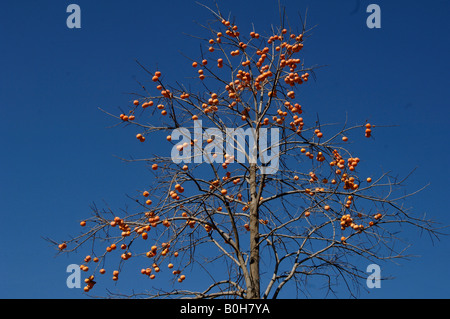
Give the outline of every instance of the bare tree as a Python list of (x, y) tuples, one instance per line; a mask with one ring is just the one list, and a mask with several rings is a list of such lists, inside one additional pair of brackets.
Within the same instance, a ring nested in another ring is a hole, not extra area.
[[(158, 289), (154, 288), (142, 294), (147, 297), (236, 298), (277, 298), (287, 283), (293, 283), (304, 293), (312, 277), (324, 278), (330, 293), (335, 279), (353, 289), (367, 274), (357, 264), (363, 258), (373, 262), (406, 257), (403, 248), (397, 249), (399, 224), (411, 225), (436, 237), (437, 232), (430, 221), (410, 213), (404, 206), (404, 200), (412, 194), (404, 195), (401, 189), (406, 180), (395, 178), (389, 173), (370, 178), (359, 172), (358, 165), (361, 161), (350, 149), (349, 134), (363, 134), (371, 141), (372, 131), (382, 127), (366, 123), (354, 126), (321, 123), (317, 118), (302, 118), (303, 107), (296, 95), (307, 87), (318, 66), (307, 66), (303, 64), (302, 49), (311, 33), (303, 22), (298, 30), (289, 27), (282, 9), (280, 25), (260, 35), (254, 30), (242, 31), (217, 9), (205, 7), (215, 20), (204, 27), (211, 36), (199, 40), (204, 43), (201, 58), (191, 60), (194, 76), (189, 88), (174, 80), (174, 85), (159, 71), (150, 71), (140, 63), (141, 68), (149, 74), (156, 88), (141, 84), (142, 91), (120, 116), (105, 111), (120, 124), (135, 128), (138, 141), (149, 143), (154, 139), (166, 138), (171, 148), (171, 156), (160, 151), (150, 158), (123, 160), (146, 162), (154, 177), (146, 189), (131, 197), (139, 207), (121, 212), (93, 207), (93, 215), (81, 223), (85, 232), (57, 246), (61, 253), (75, 251), (81, 246), (91, 245), (92, 254), (86, 257), (81, 268), (89, 274), (85, 291), (91, 291), (96, 281), (93, 276), (106, 264), (106, 258), (116, 249), (122, 249), (118, 269), (125, 270), (128, 259), (142, 258), (142, 274), (152, 279), (168, 269), (173, 273), (173, 281)], [(190, 272), (205, 272), (204, 288), (198, 291), (186, 290), (183, 281)], [(115, 272), (112, 279), (119, 280), (119, 274)]]

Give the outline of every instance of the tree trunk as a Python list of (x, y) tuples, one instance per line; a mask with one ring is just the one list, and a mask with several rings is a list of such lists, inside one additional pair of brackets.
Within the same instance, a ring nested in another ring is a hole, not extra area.
[(259, 261), (259, 236), (260, 238), (259, 229), (259, 213), (257, 193), (257, 180), (256, 182), (257, 164), (251, 164), (250, 167), (249, 182), (250, 180), (250, 190), (251, 200), (249, 209), (250, 211), (250, 225), (249, 223), (250, 231), (250, 277), (251, 287), (247, 287), (247, 299), (260, 299), (260, 284)]

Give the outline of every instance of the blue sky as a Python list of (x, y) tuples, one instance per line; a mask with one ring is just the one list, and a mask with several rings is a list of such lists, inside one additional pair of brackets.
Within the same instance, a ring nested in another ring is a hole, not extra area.
[[(3, 121), (0, 127), (1, 152), (0, 193), (3, 241), (0, 250), (0, 298), (84, 298), (81, 289), (66, 288), (66, 265), (80, 262), (83, 255), (55, 256), (55, 251), (42, 237), (62, 240), (79, 231), (78, 222), (90, 214), (90, 206), (93, 202), (121, 208), (130, 203), (125, 194), (135, 192), (149, 177), (142, 165), (123, 163), (114, 156), (142, 155), (157, 149), (159, 143), (147, 144), (149, 148), (136, 147), (134, 132), (121, 127), (109, 128), (114, 122), (97, 107), (116, 112), (132, 98), (126, 93), (140, 91), (136, 80), (146, 80), (146, 75), (135, 62), (135, 58), (151, 69), (159, 68), (168, 77), (174, 78), (191, 70), (189, 61), (181, 55), (198, 56), (198, 42), (182, 33), (198, 34), (204, 31), (193, 21), (204, 22), (211, 16), (192, 0), (152, 1), (3, 1), (0, 7), (0, 108)], [(372, 161), (376, 170), (391, 170), (402, 176), (417, 168), (407, 187), (410, 192), (430, 183), (428, 188), (409, 200), (408, 204), (418, 214), (423, 213), (445, 225), (450, 225), (448, 202), (450, 98), (448, 94), (450, 11), (450, 3), (444, 0), (424, 1), (347, 0), (343, 1), (284, 0), (292, 24), (298, 24), (297, 12), (303, 14), (308, 7), (308, 26), (317, 25), (304, 51), (306, 63), (328, 66), (317, 71), (317, 81), (311, 81), (303, 96), (303, 104), (320, 114), (322, 122), (344, 122), (346, 112), (350, 123), (372, 122), (382, 125), (397, 125), (374, 131), (374, 138), (361, 153)], [(426, 235), (406, 229), (402, 236), (414, 244), (408, 252), (421, 257), (382, 266), (383, 275), (394, 276), (394, 280), (383, 282), (382, 288), (360, 293), (362, 298), (450, 298), (450, 248), (448, 237), (432, 243)], [(267, 30), (268, 23), (278, 24), (277, 1), (230, 1), (219, 1), (222, 12), (230, 12), (242, 29), (250, 30), (253, 22), (257, 30)], [(380, 5), (382, 29), (368, 29), (366, 8), (371, 2)], [(68, 29), (66, 8), (72, 2), (81, 7), (81, 29)], [(146, 286), (136, 275), (136, 290)], [(129, 288), (121, 282), (119, 288), (126, 293)]]

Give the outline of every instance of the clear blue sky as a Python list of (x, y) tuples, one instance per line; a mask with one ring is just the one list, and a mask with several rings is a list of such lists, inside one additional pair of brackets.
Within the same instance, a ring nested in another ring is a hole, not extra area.
[[(3, 1), (0, 5), (0, 106), (2, 121), (0, 128), (1, 151), (0, 190), (2, 237), (0, 252), (0, 298), (84, 298), (81, 289), (66, 288), (66, 265), (81, 262), (83, 255), (54, 257), (55, 251), (42, 237), (62, 240), (79, 231), (78, 222), (90, 214), (90, 206), (93, 202), (123, 209), (129, 202), (125, 195), (142, 186), (148, 176), (142, 166), (124, 163), (113, 156), (141, 155), (158, 147), (156, 143), (137, 149), (133, 132), (122, 128), (108, 128), (113, 122), (98, 107), (114, 112), (131, 99), (126, 93), (140, 91), (135, 79), (144, 81), (146, 76), (133, 60), (137, 59), (154, 70), (157, 66), (172, 79), (188, 71), (190, 63), (181, 55), (198, 56), (198, 42), (182, 33), (202, 33), (194, 21), (205, 22), (210, 17), (207, 11), (189, 0), (148, 1), (144, 0), (124, 1), (27, 1)], [(311, 81), (303, 96), (303, 105), (316, 109), (323, 122), (342, 122), (347, 111), (350, 124), (368, 120), (372, 123), (399, 126), (377, 130), (365, 155), (370, 156), (376, 169), (392, 170), (402, 176), (417, 168), (407, 189), (411, 191), (430, 183), (428, 188), (407, 202), (418, 213), (426, 212), (428, 216), (446, 225), (450, 224), (448, 204), (450, 99), (449, 91), (450, 21), (450, 2), (446, 0), (421, 1), (352, 0), (338, 1), (284, 0), (293, 25), (298, 12), (303, 14), (308, 7), (308, 25), (317, 25), (305, 51), (306, 63), (329, 65), (317, 72), (317, 82)], [(414, 243), (409, 252), (420, 257), (402, 261), (398, 265), (382, 264), (382, 274), (397, 278), (383, 283), (382, 288), (360, 293), (362, 298), (450, 298), (450, 245), (447, 237), (433, 245), (427, 236), (406, 229), (402, 236)], [(252, 21), (257, 30), (267, 30), (267, 22), (278, 24), (276, 1), (262, 0), (219, 1), (222, 11), (231, 12), (242, 30), (250, 30)], [(382, 29), (368, 29), (366, 8), (371, 2), (381, 6)], [(81, 6), (81, 29), (68, 29), (66, 8), (71, 2)], [(136, 291), (146, 286), (139, 276), (134, 276)], [(126, 293), (131, 291), (123, 282), (113, 289)], [(101, 294), (103, 287), (99, 284), (96, 293)]]

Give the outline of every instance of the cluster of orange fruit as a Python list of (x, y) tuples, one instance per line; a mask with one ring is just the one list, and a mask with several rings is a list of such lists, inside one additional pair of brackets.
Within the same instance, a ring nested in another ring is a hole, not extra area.
[[(301, 60), (292, 58), (293, 54), (299, 52), (303, 47), (303, 34), (297, 35), (291, 33), (290, 38), (296, 42), (292, 44), (283, 38), (287, 32), (287, 28), (280, 31), (282, 35), (272, 35), (267, 41), (268, 45), (276, 41), (280, 41), (280, 45), (275, 48), (276, 52), (280, 52), (280, 65), (283, 68), (288, 67), (290, 72), (285, 78), (285, 82), (291, 85), (300, 84), (308, 80), (309, 73), (305, 72), (300, 75), (295, 70)], [(268, 46), (256, 50), (256, 55), (259, 57), (255, 64), (259, 69), (260, 73), (254, 80), (253, 86), (256, 90), (260, 90), (265, 80), (273, 76), (273, 72), (269, 70), (270, 65), (263, 65), (269, 53), (270, 50)], [(246, 87), (251, 88), (251, 78), (250, 73), (238, 69), (237, 78), (243, 77), (241, 83), (231, 83), (226, 86), (227, 91), (230, 98), (235, 99), (239, 102), (239, 96), (238, 92)], [(227, 27), (225, 34), (234, 38), (239, 37), (238, 27), (223, 19), (222, 24)], [(211, 45), (209, 51), (214, 53), (214, 44), (222, 42), (223, 33), (218, 31), (216, 39), (209, 39), (208, 43)], [(231, 51), (231, 56), (238, 56), (241, 50), (244, 53), (248, 45), (242, 41), (238, 43), (238, 49)], [(252, 39), (257, 39), (261, 36), (253, 31), (249, 33)], [(251, 64), (250, 59), (246, 59), (240, 63), (245, 67)], [(276, 96), (276, 90), (269, 90), (268, 94), (271, 98)], [(198, 72), (201, 80), (205, 78), (204, 72), (201, 68)], [(218, 59), (217, 64), (219, 68), (223, 66), (223, 59)], [(295, 99), (295, 93), (291, 90), (287, 96)], [(198, 62), (193, 62), (192, 67), (198, 67)], [(285, 49), (285, 53), (281, 53), (281, 49)], [(206, 65), (207, 61), (203, 60), (203, 65)]]
[[(219, 102), (218, 95), (217, 93), (211, 93), (210, 97), (207, 102), (208, 103), (202, 103), (202, 107), (205, 114), (214, 112), (218, 110), (217, 104), (218, 106)], [(194, 115), (196, 116), (192, 118), (193, 120), (198, 119), (198, 116)], [(196, 142), (192, 140), (191, 145), (195, 144), (193, 142)]]
[[(144, 268), (146, 269), (141, 269), (141, 274), (146, 275), (151, 279), (154, 279), (156, 277), (155, 274), (152, 274), (152, 268)], [(153, 265), (155, 272), (159, 272), (160, 270), (160, 268), (155, 264), (153, 264)]]
[(317, 176), (314, 172), (310, 172), (309, 174), (310, 178), (309, 182), (313, 183), (314, 182), (318, 181), (318, 177)]
[(240, 52), (239, 52), (238, 48), (237, 50), (231, 51), (230, 54), (232, 56), (238, 56)]
[[(307, 73), (307, 72), (301, 75), (300, 75), (296, 72), (290, 72), (284, 79), (285, 83), (291, 86), (295, 86), (295, 84), (302, 84), (303, 82), (307, 82), (309, 77), (309, 73)], [(285, 62), (287, 63), (291, 63), (291, 64), (295, 63), (289, 60)]]
[[(262, 69), (261, 67), (267, 57), (267, 53), (268, 54), (270, 49), (267, 47), (265, 47), (261, 50), (257, 50), (256, 53), (259, 57), (258, 61), (256, 62), (256, 66), (260, 68), (260, 72), (264, 72), (265, 71), (264, 66)], [(260, 87), (255, 82), (255, 86), (258, 90)], [(272, 75), (273, 74), (269, 75), (272, 76)]]
[(365, 137), (369, 138), (370, 136), (371, 138), (372, 129), (371, 131), (372, 125), (369, 123), (368, 122), (365, 126), (366, 128), (365, 133)]
[[(302, 75), (295, 71), (297, 65), (301, 63), (300, 59), (291, 57), (293, 54), (299, 52), (303, 47), (303, 34), (298, 35), (292, 34), (288, 37), (296, 43), (289, 43), (289, 39), (284, 39), (288, 29), (282, 29), (280, 35), (273, 35), (267, 41), (268, 45), (280, 40), (280, 45), (275, 48), (276, 52), (285, 49), (284, 53), (280, 53), (280, 66), (283, 68), (288, 67), (290, 72), (286, 74), (285, 82), (291, 85), (300, 84), (308, 80), (309, 73), (305, 72)], [(235, 100), (227, 105), (232, 108), (240, 101), (239, 92), (247, 88), (251, 89), (252, 81), (252, 77), (250, 73), (243, 70), (237, 70), (236, 79), (225, 86), (229, 98)], [(269, 64), (263, 66), (270, 50), (266, 45), (264, 48), (256, 50), (256, 55), (259, 57), (255, 65), (259, 68), (260, 73), (254, 80), (254, 88), (258, 90), (261, 89), (266, 80), (273, 76), (272, 72)], [(173, 94), (168, 90), (164, 89), (160, 80), (161, 75), (161, 71), (156, 71), (151, 79), (155, 82), (158, 82), (157, 89), (160, 90), (163, 97), (173, 98)], [(239, 37), (238, 27), (225, 19), (221, 22), (227, 27), (225, 34), (231, 37)], [(202, 104), (205, 113), (213, 112), (218, 110), (217, 106), (219, 103), (217, 97)], [(294, 114), (293, 120), (290, 124), (292, 129), (297, 131), (300, 135), (303, 125), (303, 119)], [(213, 46), (217, 43), (222, 43), (223, 33), (218, 31), (216, 39), (209, 39), (210, 51), (213, 52)], [(301, 114), (302, 111), (297, 102), (294, 106), (290, 104), (287, 106), (291, 112)], [(240, 50), (245, 51), (248, 45), (239, 41), (239, 48), (231, 53), (233, 56), (238, 55)], [(279, 124), (283, 123), (287, 114), (284, 111), (280, 118), (274, 116), (274, 122)], [(150, 99), (141, 104), (144, 109), (155, 104)], [(124, 121), (134, 120), (134, 115), (126, 115), (122, 114), (121, 117)], [(167, 114), (163, 104), (159, 104), (158, 108), (163, 116)], [(253, 30), (250, 34), (252, 39), (257, 39), (261, 36)], [(141, 132), (135, 136), (139, 141), (144, 142), (145, 138)], [(241, 62), (244, 67), (250, 65), (251, 61), (248, 58)], [(295, 91), (290, 91), (286, 94), (291, 99), (295, 98)], [(269, 90), (268, 95), (275, 98), (277, 90)], [(183, 100), (189, 98), (189, 93), (183, 92), (180, 97)], [(204, 79), (204, 69), (198, 69), (200, 79)], [(217, 63), (218, 67), (223, 67), (223, 58), (218, 58)], [(268, 125), (270, 119), (266, 118), (258, 125)], [(248, 119), (248, 114), (242, 114), (241, 119), (244, 121)], [(194, 60), (191, 65), (195, 68), (200, 64)], [(203, 59), (201, 63), (204, 67), (208, 64), (207, 60)], [(134, 105), (139, 105), (139, 100), (134, 100)], [(199, 119), (195, 114), (192, 119)], [(318, 134), (319, 138), (323, 134), (319, 132)]]
[(190, 96), (190, 94), (185, 92), (183, 92), (180, 96), (181, 99), (188, 99)]
[(312, 152), (306, 151), (306, 149), (305, 148), (301, 148), (300, 151), (301, 153), (305, 154), (305, 156), (311, 159), (315, 158), (314, 157), (314, 154)]
[[(160, 270), (159, 266), (155, 263), (153, 263), (151, 267), (141, 269), (140, 273), (147, 276), (151, 279), (155, 279), (155, 274), (152, 274), (152, 270), (153, 271), (156, 273), (160, 272)], [(177, 275), (181, 273), (181, 271), (179, 270), (174, 270), (171, 272), (175, 275)], [(178, 278), (178, 282), (180, 282), (181, 283), (186, 277), (183, 275)], [(175, 266), (171, 263), (169, 263), (168, 266), (169, 269), (171, 269)]]
[(216, 180), (211, 181), (209, 187), (210, 190), (218, 189), (221, 184), (220, 179), (216, 179)]
[[(134, 110), (130, 110), (129, 115), (127, 115), (123, 114), (123, 113), (119, 116), (121, 120), (127, 122), (127, 121), (131, 121), (135, 120)], [(133, 103), (134, 106), (138, 106), (139, 105), (139, 101), (138, 100), (134, 100)]]
[(195, 220), (194, 220), (187, 220), (186, 223), (192, 230), (195, 226), (196, 222)]
[[(170, 243), (162, 243), (161, 246), (162, 249), (160, 254), (163, 256), (167, 255), (169, 253)], [(158, 247), (155, 245), (154, 244), (151, 248), (151, 250), (146, 254), (148, 254), (147, 257), (151, 257), (156, 255)]]
[[(345, 214), (340, 218), (340, 222), (341, 230), (345, 230), (346, 228), (350, 228), (358, 232), (362, 231), (365, 229), (364, 225), (360, 224), (356, 224), (350, 214)], [(375, 218), (374, 219), (378, 220), (382, 218), (382, 214), (378, 213), (373, 216)], [(375, 222), (371, 221), (368, 223), (369, 227), (370, 227), (374, 226)], [(345, 243), (346, 239), (344, 236), (340, 238), (342, 242)], [(362, 213), (358, 213), (358, 217), (362, 217)], [(349, 201), (351, 204), (351, 200), (347, 201), (346, 207), (348, 204), (349, 206)], [(349, 198), (351, 197), (350, 195)]]
[[(144, 228), (146, 231), (150, 231), (150, 227), (156, 228), (160, 221), (160, 218), (157, 214), (156, 216), (154, 211), (147, 211), (149, 212), (145, 212), (145, 215), (148, 219), (149, 225), (145, 225)], [(167, 227), (170, 226), (170, 222), (168, 220), (164, 220), (162, 223), (163, 225)]]
[(232, 37), (237, 37), (241, 34), (237, 31), (238, 27), (235, 25), (231, 25), (230, 21), (223, 19), (222, 18), (221, 22), (223, 25), (227, 27), (227, 29), (226, 34)]
[(123, 260), (129, 260), (127, 259), (131, 258), (132, 254), (131, 252), (125, 252), (127, 253), (123, 253), (122, 252), (121, 257)]
[(156, 82), (159, 81), (160, 76), (161, 78), (161, 73), (160, 71), (156, 71), (154, 74), (153, 78), (152, 76), (152, 81)]
[(147, 101), (143, 103), (142, 102), (142, 106), (141, 104), (142, 108), (144, 108), (144, 109), (150, 106), (153, 106), (154, 104), (154, 102), (150, 100), (151, 101)]
[(196, 223), (195, 220), (190, 219), (188, 214), (185, 212), (183, 212), (182, 215), (182, 217), (187, 219), (186, 222), (186, 226), (187, 224), (190, 228), (194, 228)]
[(343, 189), (347, 190), (347, 189), (352, 190), (356, 190), (360, 187), (359, 186), (356, 182), (355, 184), (355, 179), (353, 176), (349, 177), (348, 174), (344, 173), (341, 180), (344, 182), (343, 187)]
[(89, 266), (82, 264), (79, 266), (80, 270), (81, 270), (85, 272), (89, 271)]
[(318, 128), (316, 129), (315, 129), (314, 133), (318, 138), (322, 138), (323, 137), (323, 133), (321, 132), (319, 128)]
[(178, 193), (180, 193), (180, 194), (184, 192), (184, 188), (179, 184), (176, 184), (175, 186), (175, 190), (173, 190), (169, 191), (169, 195), (172, 199), (177, 200), (181, 199), (180, 198)]
[[(284, 105), (287, 109), (293, 113), (302, 114), (302, 108), (300, 104), (296, 103), (295, 102), (293, 106), (292, 103), (288, 101), (287, 100), (284, 104)], [(299, 120), (298, 120), (298, 115), (296, 118), (294, 114), (293, 120), (294, 118), (294, 123), (296, 125), (300, 124), (299, 123), (299, 122), (303, 122), (303, 119)], [(299, 121), (295, 122), (297, 120)]]
[(339, 154), (338, 150), (334, 149), (332, 152), (334, 160), (330, 162), (330, 166), (335, 166), (335, 165), (339, 167), (340, 169), (344, 169), (345, 165), (345, 161), (341, 155)]
[(119, 272), (118, 270), (114, 270), (113, 273), (113, 275), (112, 280), (117, 281), (119, 277), (117, 276), (119, 276)]
[(90, 276), (84, 280), (86, 284), (87, 285), (83, 288), (85, 292), (89, 292), (94, 286), (97, 283), (94, 280), (94, 276), (92, 275)]
[(236, 76), (237, 79), (233, 82), (229, 82), (225, 87), (226, 91), (228, 92), (228, 96), (230, 99), (234, 99), (237, 103), (241, 101), (239, 96), (238, 93), (249, 87), (251, 82), (251, 76), (249, 72), (241, 71), (243, 70), (238, 70)]
[[(122, 230), (122, 237), (125, 237), (130, 236), (131, 232), (131, 228), (130, 227), (124, 220), (119, 217), (116, 216), (110, 223), (110, 226), (115, 227), (115, 226), (119, 226), (119, 229)], [(109, 247), (107, 248), (111, 248), (113, 249), (115, 248)]]
[[(279, 119), (276, 115), (272, 117), (272, 118), (275, 124), (276, 123), (280, 125), (283, 124), (288, 113), (285, 111), (280, 110), (282, 109), (278, 109), (277, 112), (278, 116), (280, 116), (280, 118)], [(269, 119), (267, 119), (267, 126)], [(261, 122), (264, 124), (266, 121)]]
[(360, 161), (360, 159), (356, 157), (356, 158), (351, 157), (347, 159), (347, 164), (350, 171), (354, 171), (356, 167)]
[[(304, 126), (304, 123), (303, 118), (298, 116), (299, 115), (295, 115), (293, 116), (293, 120), (294, 121), (290, 122), (291, 130), (296, 132), (299, 136), (301, 134)], [(303, 113), (302, 112), (301, 106), (297, 103), (295, 105), (294, 103), (294, 108), (290, 109), (292, 113), (293, 112), (295, 111), (299, 114)]]
[(325, 161), (325, 157), (321, 151), (320, 150), (317, 154), (316, 159), (318, 162), (322, 162)]
[(346, 208), (350, 208), (350, 207), (353, 202), (353, 195), (348, 195), (347, 200), (344, 205)]
[(365, 227), (361, 224), (355, 224), (353, 218), (349, 215), (351, 214), (346, 214), (342, 216), (340, 220), (341, 230), (345, 230), (348, 226), (349, 227), (356, 231), (359, 230), (363, 230), (364, 228)]
[(135, 119), (135, 115), (131, 114), (132, 115), (126, 115), (122, 113), (119, 117), (124, 121), (133, 121)]
[(136, 137), (139, 141), (144, 142), (145, 141), (145, 137), (141, 134), (140, 133), (136, 135)]

